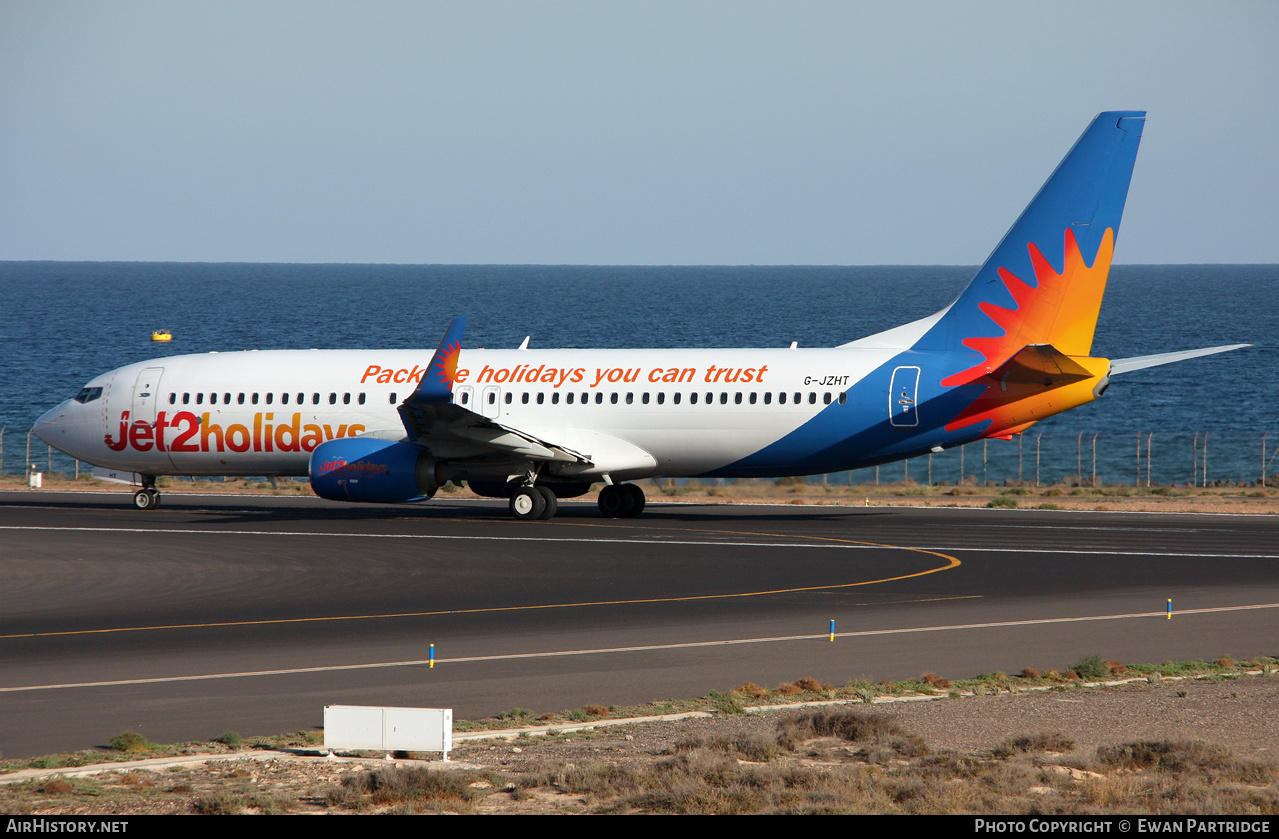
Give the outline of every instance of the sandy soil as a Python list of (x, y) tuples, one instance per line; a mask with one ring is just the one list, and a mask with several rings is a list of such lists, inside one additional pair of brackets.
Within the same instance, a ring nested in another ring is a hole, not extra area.
[[(981, 758), (1013, 736), (1056, 732), (1075, 742), (1075, 748), (1061, 760), (1086, 760), (1098, 746), (1154, 740), (1200, 740), (1228, 746), (1236, 757), (1279, 764), (1279, 730), (1268, 723), (1279, 714), (1279, 677), (1254, 676), (1220, 680), (1165, 680), (1152, 684), (1143, 680), (1102, 688), (1073, 688), (876, 704), (874, 712), (891, 716), (899, 726), (922, 737), (931, 753), (959, 752)], [(114, 765), (109, 773), (59, 786), (50, 780), (58, 771), (23, 772), (24, 783), (0, 785), (0, 812), (50, 815), (97, 813), (117, 814), (218, 812), (220, 807), (252, 812), (347, 813), (330, 800), (344, 778), (388, 765), (383, 759), (332, 759), (263, 752), (237, 757), (222, 756), (206, 763), (150, 761), (148, 765)], [(517, 796), (511, 783), (552, 766), (646, 766), (665, 759), (684, 740), (744, 736), (773, 737), (779, 717), (794, 710), (774, 709), (763, 713), (635, 723), (544, 737), (491, 738), (457, 744), (451, 762), (402, 760), (400, 766), (424, 765), (455, 772), (488, 771), (493, 786), (475, 809), (479, 813), (582, 812), (582, 798), (550, 789)], [(818, 765), (831, 759), (813, 752), (789, 759)]]

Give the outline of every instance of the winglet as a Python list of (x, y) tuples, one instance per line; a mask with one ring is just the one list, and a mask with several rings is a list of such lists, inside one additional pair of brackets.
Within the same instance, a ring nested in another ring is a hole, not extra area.
[(453, 319), (422, 377), (418, 387), (406, 402), (410, 403), (439, 402), (451, 402), (452, 393), (466, 320), (466, 316), (460, 316)]

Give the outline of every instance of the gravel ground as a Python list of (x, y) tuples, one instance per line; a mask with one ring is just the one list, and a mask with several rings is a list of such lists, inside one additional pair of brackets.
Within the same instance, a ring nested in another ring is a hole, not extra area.
[[(1059, 733), (1077, 744), (1070, 757), (1088, 759), (1098, 746), (1153, 740), (1203, 741), (1228, 746), (1236, 757), (1279, 765), (1279, 731), (1271, 723), (1279, 714), (1279, 678), (1255, 676), (1221, 680), (1166, 680), (1152, 685), (1143, 681), (1113, 687), (1044, 691), (876, 704), (874, 712), (890, 716), (898, 726), (923, 738), (932, 754), (952, 751), (982, 757), (1010, 738), (1024, 734)], [(238, 758), (193, 765), (112, 766), (112, 772), (65, 784), (53, 772), (27, 773), (26, 783), (0, 785), (0, 812), (50, 815), (230, 812), (350, 813), (334, 802), (333, 793), (348, 778), (387, 766), (381, 759), (333, 760), (259, 753)], [(450, 761), (399, 761), (398, 766), (423, 765), (462, 773), (483, 770), (512, 782), (550, 767), (616, 765), (639, 768), (666, 759), (681, 742), (751, 736), (773, 738), (779, 717), (791, 711), (775, 710), (764, 713), (636, 723), (540, 737), (458, 743)], [(483, 813), (557, 813), (586, 811), (585, 799), (546, 787), (516, 796), (493, 788), (472, 811)], [(840, 742), (789, 758), (815, 766), (846, 759), (847, 745)]]

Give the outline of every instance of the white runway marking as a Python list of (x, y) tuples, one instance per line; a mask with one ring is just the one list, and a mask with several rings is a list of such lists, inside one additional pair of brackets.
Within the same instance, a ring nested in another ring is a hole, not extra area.
[[(226, 679), (297, 675), (405, 667), (428, 667), (429, 660), (402, 661), (179, 676), (58, 684), (2, 687), (0, 693), (174, 683)], [(443, 668), (460, 664), (626, 653), (664, 651), (750, 644), (785, 643), (812, 641), (828, 641), (829, 633), (607, 648), (507, 654), (436, 659), (436, 666)], [(845, 632), (836, 633), (836, 638), (850, 638), (909, 634), (1117, 620), (1146, 619), (1167, 619), (1164, 611), (1138, 613), (1042, 619)], [(1279, 608), (1279, 603), (1180, 610), (1175, 615), (1181, 619), (1194, 615)]]

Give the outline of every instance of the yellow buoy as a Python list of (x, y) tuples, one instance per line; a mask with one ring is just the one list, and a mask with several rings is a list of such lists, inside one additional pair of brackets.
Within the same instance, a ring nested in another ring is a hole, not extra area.
[(151, 341), (156, 342), (168, 342), (172, 340), (172, 334), (167, 330), (155, 330), (151, 336)]

